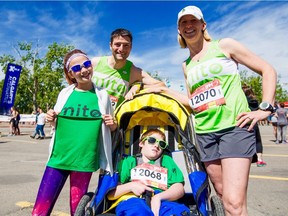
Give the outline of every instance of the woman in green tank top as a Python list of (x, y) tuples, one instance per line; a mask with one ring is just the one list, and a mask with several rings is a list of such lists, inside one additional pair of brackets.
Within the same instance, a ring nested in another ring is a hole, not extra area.
[(252, 156), (256, 152), (255, 147), (255, 136), (252, 130), (257, 121), (267, 118), (271, 113), (272, 109), (264, 109), (250, 112), (243, 90), (242, 92), (240, 76), (238, 70), (238, 64), (241, 63), (259, 74), (263, 76), (263, 100), (269, 104), (273, 104), (275, 95), (276, 83), (276, 72), (272, 66), (250, 51), (240, 43), (230, 38), (225, 38), (218, 41), (213, 41), (209, 35), (207, 29), (207, 25), (204, 19), (202, 12), (198, 7), (192, 6), (184, 7), (179, 13), (177, 22), (178, 26), (178, 39), (179, 43), (182, 48), (188, 48), (190, 52), (188, 59), (183, 64), (183, 69), (186, 80), (189, 100), (186, 100), (192, 109), (195, 116), (197, 138), (199, 146), (201, 158), (205, 165), (210, 178), (218, 195), (222, 198), (225, 209), (226, 215), (248, 215), (247, 208), (247, 192), (248, 178)]
[[(185, 105), (188, 109), (192, 111), (195, 117), (195, 126), (201, 159), (205, 164), (207, 172), (218, 195), (222, 198), (225, 209), (226, 215), (248, 215), (247, 210), (247, 192), (248, 178), (252, 157), (256, 152), (255, 136), (253, 132), (253, 128), (257, 121), (267, 118), (274, 110), (272, 105), (274, 101), (276, 85), (276, 72), (272, 66), (262, 59), (250, 51), (240, 43), (230, 38), (226, 38), (219, 40), (212, 40), (207, 30), (207, 24), (204, 19), (203, 13), (198, 7), (192, 6), (187, 6), (178, 13), (178, 41), (181, 47), (189, 49), (190, 55), (182, 65), (185, 78), (188, 96), (181, 94), (170, 89), (162, 87), (152, 91), (165, 92), (173, 96)], [(259, 74), (263, 76), (263, 101), (260, 105), (258, 110), (254, 111), (249, 110), (247, 101), (241, 87), (241, 82), (237, 64), (242, 64)]]

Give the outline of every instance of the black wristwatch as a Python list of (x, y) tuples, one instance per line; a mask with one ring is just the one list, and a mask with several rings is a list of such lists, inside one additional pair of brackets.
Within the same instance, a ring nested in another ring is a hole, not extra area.
[(259, 105), (259, 109), (263, 111), (270, 111), (272, 113), (276, 112), (275, 111), (274, 107), (269, 103), (267, 102), (261, 102)]

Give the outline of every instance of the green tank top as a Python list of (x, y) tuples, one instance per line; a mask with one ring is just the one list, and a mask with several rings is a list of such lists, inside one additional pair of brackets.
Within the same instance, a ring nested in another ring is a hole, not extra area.
[(59, 169), (88, 172), (95, 172), (99, 167), (99, 148), (98, 140), (102, 122), (102, 116), (99, 109), (98, 99), (94, 89), (89, 91), (80, 91), (74, 90), (68, 99), (60, 113), (57, 117), (57, 123), (55, 133), (55, 138), (54, 145), (51, 156), (47, 164), (47, 166)]
[(214, 132), (231, 127), (235, 126), (236, 122), (236, 117), (240, 112), (249, 112), (248, 102), (242, 89), (240, 76), (237, 63), (231, 59), (226, 57), (221, 51), (219, 47), (219, 41), (212, 41), (209, 45), (208, 51), (199, 62), (192, 62), (190, 56), (186, 61), (187, 82), (189, 90), (192, 95), (189, 102), (195, 114), (195, 125), (196, 133), (200, 134)]
[(92, 79), (93, 81), (98, 87), (106, 89), (109, 95), (114, 109), (125, 99), (124, 97), (128, 91), (129, 85), (131, 66), (132, 68), (132, 62), (127, 60), (127, 61), (124, 67), (120, 69), (115, 69), (111, 68), (108, 64), (108, 56), (105, 56), (101, 57), (98, 63), (94, 68), (94, 70)]

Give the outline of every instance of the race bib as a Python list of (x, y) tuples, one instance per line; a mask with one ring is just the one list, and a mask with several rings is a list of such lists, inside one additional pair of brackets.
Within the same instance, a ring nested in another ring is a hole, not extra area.
[(131, 170), (131, 180), (134, 181), (139, 181), (143, 183), (148, 186), (158, 188), (163, 190), (167, 190), (167, 184), (168, 180), (167, 173), (167, 169), (162, 167), (151, 164), (144, 163), (140, 165), (139, 165), (132, 169)]
[(118, 102), (119, 98), (115, 96), (111, 95), (108, 96), (110, 96), (111, 104), (114, 110), (116, 109), (116, 106)]
[(216, 79), (203, 85), (196, 89), (191, 96), (189, 102), (189, 104), (195, 113), (199, 113), (210, 108), (210, 107), (217, 106), (225, 104), (225, 100), (222, 88), (221, 87), (220, 80)]

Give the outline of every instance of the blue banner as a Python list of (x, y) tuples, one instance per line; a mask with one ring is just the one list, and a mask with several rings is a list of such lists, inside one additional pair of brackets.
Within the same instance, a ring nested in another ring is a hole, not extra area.
[(10, 114), (10, 108), (15, 105), (14, 104), (16, 93), (17, 88), (20, 76), (20, 75), (22, 68), (23, 67), (15, 64), (9, 63), (7, 67), (7, 71), (6, 74), (2, 91), (2, 94), (0, 108), (0, 114), (6, 115)]

